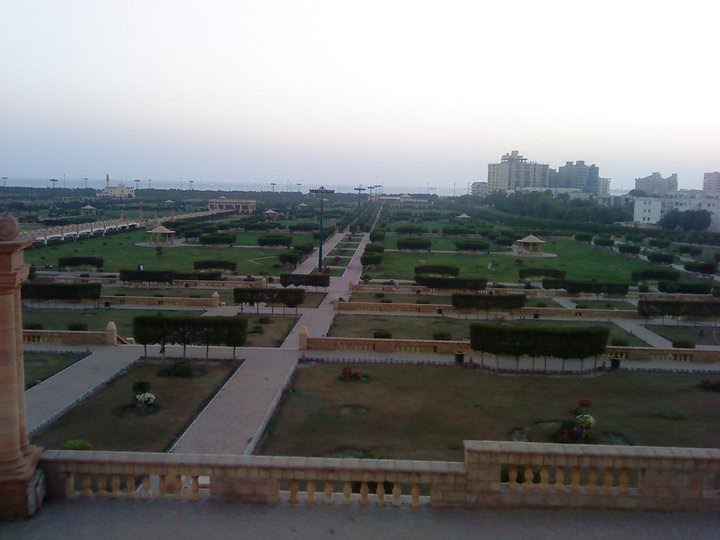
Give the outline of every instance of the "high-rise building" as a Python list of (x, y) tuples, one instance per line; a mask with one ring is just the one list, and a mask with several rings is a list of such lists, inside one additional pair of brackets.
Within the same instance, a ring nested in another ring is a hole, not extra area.
[(585, 193), (599, 195), (601, 186), (599, 174), (599, 169), (595, 164), (587, 165), (584, 161), (580, 160), (574, 163), (568, 160), (565, 165), (559, 167), (557, 173), (551, 175), (550, 187), (578, 189)]
[(704, 173), (703, 192), (707, 193), (716, 194), (720, 194), (720, 172), (712, 172)]
[(514, 150), (509, 154), (502, 155), (501, 163), (492, 163), (488, 165), (488, 193), (526, 188), (540, 188), (549, 187), (549, 165), (527, 161), (518, 151)]
[(648, 195), (657, 194), (665, 194), (675, 192), (678, 190), (678, 183), (677, 174), (673, 174), (667, 178), (663, 178), (659, 172), (653, 172), (649, 177), (635, 179), (635, 189), (645, 191)]

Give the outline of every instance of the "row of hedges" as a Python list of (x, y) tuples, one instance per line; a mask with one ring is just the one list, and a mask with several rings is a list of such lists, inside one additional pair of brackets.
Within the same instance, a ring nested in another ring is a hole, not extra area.
[(382, 261), (384, 257), (384, 253), (385, 249), (381, 243), (370, 243), (365, 246), (363, 253), (361, 256), (361, 264), (364, 266), (378, 266)]
[(470, 278), (448, 277), (442, 277), (423, 275), (415, 275), (415, 281), (417, 284), (436, 289), (458, 289), (481, 290), (485, 289), (487, 285), (487, 278)]
[(688, 262), (684, 264), (684, 269), (690, 272), (695, 272), (705, 274), (714, 274), (718, 265), (714, 262)]
[(674, 256), (672, 253), (660, 252), (647, 252), (646, 255), (649, 261), (653, 263), (660, 264), (670, 264), (674, 261)]
[(270, 304), (279, 303), (291, 308), (296, 307), (303, 303), (305, 296), (305, 290), (301, 288), (264, 288), (260, 289), (242, 288), (236, 288), (232, 290), (235, 304), (247, 304), (252, 305), (263, 302)]
[(421, 238), (415, 237), (407, 237), (403, 238), (399, 238), (397, 241), (397, 245), (399, 250), (430, 250), (432, 243), (430, 239)]
[(557, 269), (545, 268), (528, 268), (519, 268), (519, 279), (523, 280), (532, 277), (544, 277), (559, 280), (565, 280), (566, 271)]
[(483, 238), (467, 238), (465, 239), (459, 239), (454, 241), (456, 248), (460, 251), (487, 251), (490, 247), (490, 242)]
[(654, 280), (673, 281), (678, 281), (680, 277), (680, 272), (676, 270), (668, 268), (650, 268), (639, 271), (633, 271), (631, 275), (631, 279), (634, 284), (640, 281)]
[(22, 299), (47, 300), (83, 300), (85, 299), (96, 300), (100, 298), (102, 284), (97, 283), (87, 284), (67, 284), (45, 283), (26, 282), (22, 286), (21, 293)]
[(82, 266), (88, 266), (98, 268), (102, 268), (104, 264), (104, 259), (102, 258), (87, 256), (77, 256), (73, 257), (62, 257), (58, 258), (58, 268)]
[(415, 266), (414, 273), (419, 275), (426, 274), (435, 274), (446, 275), (455, 277), (459, 276), (459, 268), (455, 266), (447, 265), (432, 264), (430, 265), (423, 265)]
[(280, 277), (280, 282), (283, 287), (292, 286), (328, 287), (330, 283), (330, 275), (314, 274), (303, 275), (299, 274), (282, 274)]
[(152, 315), (141, 315), (133, 319), (133, 336), (136, 342), (145, 346), (145, 355), (147, 355), (147, 344), (179, 344), (183, 346), (183, 357), (187, 345), (206, 345), (206, 357), (210, 345), (221, 345), (233, 347), (233, 356), (235, 347), (244, 346), (246, 339), (247, 319), (240, 317), (199, 317)]
[(720, 316), (720, 301), (704, 301), (698, 302), (667, 300), (640, 300), (638, 304), (638, 313), (643, 317), (671, 316), (706, 317), (716, 317)]
[(119, 276), (120, 281), (137, 282), (168, 283), (172, 283), (175, 273), (173, 270), (155, 270), (153, 271), (120, 269)]
[(658, 284), (658, 291), (666, 293), (695, 294), (710, 294), (713, 288), (714, 283), (712, 281), (696, 282), (684, 282), (660, 281)]
[(606, 348), (610, 328), (598, 326), (578, 327), (570, 328), (566, 327), (530, 326), (513, 326), (491, 323), (475, 323), (470, 325), (471, 346), (475, 350), (500, 355), (511, 355), (517, 357), (524, 355), (540, 357), (575, 358), (581, 359), (602, 354)]
[(199, 260), (193, 262), (194, 270), (205, 270), (209, 269), (216, 270), (225, 270), (233, 272), (237, 270), (237, 263), (232, 261), (218, 260)]
[(236, 235), (233, 233), (213, 233), (209, 234), (204, 234), (200, 235), (199, 240), (201, 244), (206, 245), (231, 244), (230, 245), (235, 243), (236, 239)]
[(269, 246), (274, 247), (278, 246), (291, 247), (293, 240), (293, 235), (284, 233), (271, 233), (267, 234), (261, 235), (257, 237), (257, 244), (260, 246)]
[(472, 309), (489, 311), (490, 310), (508, 310), (510, 311), (523, 308), (526, 302), (526, 296), (523, 294), (481, 294), (453, 293), (451, 299), (453, 307), (459, 309)]
[(563, 280), (551, 279), (542, 279), (542, 285), (544, 289), (566, 289), (570, 294), (585, 293), (592, 293), (599, 294), (604, 293), (609, 294), (626, 295), (630, 286), (626, 284), (591, 282)]

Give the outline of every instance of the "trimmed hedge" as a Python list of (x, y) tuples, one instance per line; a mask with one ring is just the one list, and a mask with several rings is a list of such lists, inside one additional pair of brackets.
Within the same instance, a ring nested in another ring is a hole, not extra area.
[(459, 239), (454, 242), (457, 250), (462, 251), (487, 251), (490, 247), (490, 242), (487, 240), (479, 238), (467, 238), (463, 239)]
[(554, 279), (559, 280), (564, 280), (567, 271), (557, 269), (543, 268), (520, 268), (518, 272), (519, 274), (519, 279), (526, 279), (530, 277), (545, 277)]
[(385, 249), (384, 245), (380, 243), (370, 243), (365, 246), (364, 251), (365, 253), (372, 252), (380, 253), (384, 253)]
[(584, 233), (576, 233), (574, 236), (575, 240), (578, 241), (583, 242), (587, 242), (587, 243), (591, 242), (593, 237), (592, 234)]
[(371, 242), (382, 242), (384, 241), (386, 236), (386, 232), (381, 230), (374, 230), (374, 231), (370, 233), (369, 238)]
[(605, 247), (610, 247), (614, 246), (615, 242), (612, 238), (604, 237), (594, 237), (593, 242), (594, 246)]
[(714, 274), (718, 265), (714, 262), (704, 262), (694, 261), (683, 264), (685, 269), (690, 272), (694, 272), (706, 274)]
[(402, 234), (419, 234), (426, 233), (427, 229), (422, 225), (418, 225), (404, 224), (405, 225), (400, 225), (395, 228), (395, 232)]
[(200, 260), (192, 262), (195, 270), (218, 269), (232, 271), (236, 271), (237, 267), (237, 263), (236, 262), (220, 260)]
[(397, 245), (399, 250), (430, 250), (432, 243), (430, 239), (418, 238), (398, 238)]
[(205, 245), (228, 244), (234, 244), (236, 240), (236, 235), (233, 233), (212, 233), (210, 234), (204, 234), (200, 235), (199, 240), (201, 244)]
[(415, 275), (415, 282), (420, 285), (426, 286), (430, 288), (443, 289), (462, 289), (481, 290), (486, 288), (487, 284), (487, 278), (468, 278), (446, 277), (441, 277), (422, 275)]
[(172, 280), (207, 280), (214, 281), (222, 279), (222, 271), (209, 271), (207, 272), (197, 272), (193, 273), (185, 272), (175, 272)]
[(74, 257), (62, 257), (58, 258), (58, 267), (92, 266), (91, 267), (99, 268), (103, 267), (104, 263), (104, 259), (102, 258), (86, 256), (78, 256)]
[(268, 234), (260, 235), (257, 239), (257, 244), (260, 246), (281, 246), (290, 247), (292, 243), (294, 237), (290, 234), (280, 233), (270, 233)]
[(319, 224), (314, 222), (297, 222), (299, 223), (292, 224), (287, 228), (291, 231), (302, 231), (307, 232), (312, 231), (319, 230)]
[(526, 296), (522, 294), (480, 294), (453, 293), (451, 299), (453, 307), (459, 309), (475, 309), (488, 311), (491, 310), (512, 310), (524, 308), (526, 301)]
[(271, 303), (280, 303), (291, 308), (302, 304), (305, 298), (305, 290), (301, 288), (264, 288), (260, 289), (242, 288), (236, 288), (232, 290), (235, 304), (246, 304), (253, 305), (260, 302)]
[(460, 225), (448, 225), (443, 228), (442, 232), (443, 236), (449, 236), (464, 235), (473, 234), (477, 231), (472, 227)]
[(674, 281), (678, 281), (680, 277), (680, 272), (676, 270), (668, 268), (650, 268), (639, 271), (632, 271), (631, 278), (632, 282), (637, 283), (638, 281), (653, 280)]
[(375, 265), (379, 265), (382, 261), (384, 257), (383, 253), (373, 252), (364, 252), (361, 257), (361, 264), (364, 266)]
[(281, 274), (280, 279), (281, 284), (284, 288), (290, 285), (299, 286), (328, 287), (330, 283), (330, 275), (314, 274), (303, 275), (297, 274)]
[(302, 244), (294, 245), (293, 248), (295, 251), (299, 252), (304, 255), (308, 255), (312, 253), (314, 251), (315, 247), (313, 244), (309, 244), (305, 243), (306, 244)]
[(649, 261), (658, 264), (670, 264), (674, 261), (674, 256), (672, 253), (658, 252), (648, 252), (646, 255)]
[(713, 288), (714, 282), (710, 281), (700, 282), (683, 282), (661, 281), (658, 284), (658, 288), (660, 292), (670, 293), (691, 294), (710, 294)]
[(565, 358), (583, 358), (603, 354), (606, 348), (610, 328), (598, 326), (576, 327), (524, 326), (520, 327), (491, 323), (475, 323), (470, 325), (471, 346), (475, 350), (501, 355), (505, 354), (517, 357), (522, 355)]
[(632, 244), (622, 244), (618, 246), (618, 251), (623, 254), (639, 254), (641, 250), (640, 246)]
[(456, 277), (459, 276), (459, 268), (455, 266), (445, 265), (422, 265), (414, 267), (414, 274), (436, 274), (447, 275)]
[(85, 284), (67, 284), (26, 282), (22, 284), (21, 293), (22, 299), (48, 300), (52, 299), (63, 300), (80, 300), (89, 299), (96, 300), (100, 298), (102, 284), (97, 283)]
[(278, 258), (280, 263), (285, 264), (297, 265), (301, 261), (302, 257), (302, 253), (295, 251), (286, 251), (278, 254)]
[(172, 283), (174, 276), (174, 270), (168, 270), (143, 271), (137, 270), (121, 270), (119, 272), (119, 278), (121, 281), (142, 282)]
[(601, 293), (626, 295), (630, 286), (626, 284), (588, 282), (550, 279), (543, 279), (542, 284), (544, 289), (566, 289), (570, 294), (581, 293)]
[(717, 317), (720, 316), (720, 301), (702, 301), (698, 302), (690, 301), (666, 300), (640, 300), (638, 303), (638, 312), (642, 317), (671, 316)]

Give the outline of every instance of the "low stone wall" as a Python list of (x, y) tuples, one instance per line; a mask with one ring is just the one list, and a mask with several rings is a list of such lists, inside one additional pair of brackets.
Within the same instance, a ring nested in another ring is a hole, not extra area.
[(105, 332), (97, 331), (73, 331), (51, 330), (23, 330), (23, 344), (51, 344), (74, 345), (117, 345), (121, 343), (128, 343), (128, 340), (119, 336), (114, 322), (110, 321), (107, 325)]
[(57, 498), (92, 497), (188, 500), (207, 499), (237, 500), (248, 503), (334, 504), (430, 506), (440, 508), (562, 508), (684, 510), (720, 510), (720, 449), (704, 449), (550, 444), (491, 441), (465, 441), (465, 462), (317, 458), (295, 457), (208, 455), (48, 450), (43, 453), (39, 466), (46, 473), (48, 496)]
[(212, 297), (204, 298), (174, 297), (155, 297), (133, 296), (102, 296), (99, 303), (106, 304), (113, 306), (132, 305), (153, 306), (167, 306), (197, 308), (211, 308), (219, 306), (219, 297), (216, 292)]

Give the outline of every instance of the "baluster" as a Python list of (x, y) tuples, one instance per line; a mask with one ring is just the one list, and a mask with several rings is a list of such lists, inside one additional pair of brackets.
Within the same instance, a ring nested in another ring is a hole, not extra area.
[(548, 489), (549, 487), (549, 482), (550, 472), (548, 467), (547, 466), (543, 466), (540, 470), (540, 488), (543, 489)]
[(148, 498), (152, 497), (150, 475), (144, 475), (143, 478), (143, 483), (142, 487), (143, 495), (144, 497)]
[(289, 502), (292, 503), (298, 503), (298, 484), (297, 480), (292, 480), (290, 484), (290, 497)]
[(603, 478), (603, 486), (602, 490), (605, 492), (611, 492), (613, 489), (613, 471), (610, 469), (604, 469)]
[(325, 504), (333, 504), (333, 486), (332, 482), (328, 481), (326, 481), (324, 487), (324, 500)]
[(82, 489), (81, 493), (83, 497), (89, 497), (92, 495), (91, 484), (91, 476), (88, 474), (83, 474), (81, 478), (81, 489)]
[(345, 483), (344, 481), (343, 492), (343, 499), (345, 504), (350, 504), (351, 502), (351, 496), (352, 494), (351, 483), (347, 481)]
[(369, 489), (368, 485), (366, 481), (361, 482), (360, 495), (360, 502), (362, 506), (367, 506), (368, 504), (368, 499)]
[(191, 497), (194, 501), (195, 500), (199, 499), (199, 478), (196, 474), (192, 476), (191, 485)]
[(165, 475), (160, 475), (159, 478), (159, 484), (158, 497), (161, 498), (165, 498), (167, 490), (167, 486), (166, 484), (167, 480), (167, 476)]
[(64, 476), (65, 485), (64, 488), (64, 494), (65, 498), (71, 497), (75, 492), (75, 477), (73, 473), (66, 473)]
[(517, 488), (518, 486), (517, 480), (518, 474), (517, 468), (514, 466), (508, 466), (508, 488)]
[(401, 486), (399, 482), (395, 482), (393, 485), (392, 493), (393, 501), (393, 505), (398, 507), (401, 503), (401, 498), (402, 490)]
[(105, 475), (98, 475), (96, 479), (97, 485), (97, 489), (96, 493), (97, 495), (102, 497), (107, 495), (106, 484), (106, 479)]
[(581, 473), (580, 468), (574, 465), (571, 472), (571, 481), (570, 485), (571, 489), (576, 490), (576, 491), (580, 489), (580, 485)]
[(556, 470), (556, 481), (555, 483), (556, 487), (564, 487), (565, 471), (564, 467), (558, 467)]
[(120, 480), (119, 476), (115, 474), (111, 476), (111, 496), (115, 498), (119, 497), (120, 495)]
[(385, 504), (385, 493), (384, 482), (378, 482), (376, 490), (376, 495), (377, 505), (380, 506), (384, 506)]
[(419, 487), (417, 483), (413, 483), (411, 489), (411, 503), (412, 507), (416, 508), (420, 506), (420, 502), (419, 498), (420, 496), (420, 492)]
[(131, 499), (135, 497), (135, 492), (136, 488), (135, 481), (135, 477), (132, 475), (128, 475), (125, 477), (126, 483), (126, 497)]
[(587, 487), (588, 491), (596, 491), (597, 489), (597, 470), (594, 468), (590, 468), (588, 475), (588, 483)]
[(307, 495), (307, 502), (312, 505), (315, 501), (315, 494), (316, 490), (315, 483), (314, 481), (309, 481), (308, 480), (306, 489)]
[(628, 492), (630, 487), (629, 484), (629, 477), (627, 469), (621, 469), (619, 479), (619, 491), (624, 493)]

